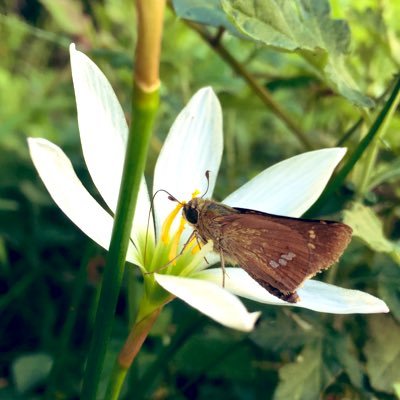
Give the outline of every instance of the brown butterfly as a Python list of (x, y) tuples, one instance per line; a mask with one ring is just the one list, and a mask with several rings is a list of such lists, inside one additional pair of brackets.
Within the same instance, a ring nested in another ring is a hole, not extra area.
[(194, 229), (193, 235), (203, 244), (212, 239), (214, 249), (220, 256), (223, 270), (226, 262), (240, 266), (254, 279), (269, 292), (275, 296), (290, 303), (298, 302), (299, 297), (296, 291), (306, 279), (327, 268), (337, 261), (351, 240), (352, 228), (342, 223), (330, 221), (302, 219), (273, 215), (253, 210), (231, 207), (214, 201), (201, 198), (194, 198), (183, 205), (183, 216)]

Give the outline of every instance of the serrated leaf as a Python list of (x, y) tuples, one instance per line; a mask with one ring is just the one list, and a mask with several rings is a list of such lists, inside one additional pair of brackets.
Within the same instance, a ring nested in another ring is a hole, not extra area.
[(353, 203), (351, 209), (344, 212), (344, 222), (352, 227), (353, 231), (353, 235), (358, 237), (362, 240), (372, 249), (378, 252), (389, 253), (394, 259), (396, 261), (400, 255), (400, 250), (398, 245), (386, 238), (383, 232), (383, 227), (381, 221), (371, 208), (359, 203)]
[(324, 362), (322, 351), (322, 343), (319, 341), (305, 347), (295, 362), (286, 365), (279, 370), (280, 381), (274, 395), (274, 400), (301, 400), (318, 399), (321, 393), (334, 379), (338, 371), (338, 367)]
[(369, 339), (365, 348), (365, 353), (367, 360), (367, 369), (371, 384), (376, 390), (383, 391), (389, 393), (395, 393), (395, 385), (400, 385), (400, 348), (399, 344), (400, 332), (400, 326), (392, 319), (388, 316), (374, 316), (369, 319), (369, 326), (370, 330)]
[(12, 369), (14, 381), (18, 392), (24, 393), (33, 388), (44, 381), (44, 380), (48, 375), (51, 369), (53, 361), (49, 355), (42, 353), (37, 353), (35, 354), (25, 355), (18, 358), (13, 362)]
[(344, 57), (348, 52), (350, 41), (350, 30), (345, 20), (335, 20), (330, 18), (330, 7), (327, 0), (258, 0), (250, 2), (246, 0), (222, 0), (222, 7), (238, 30), (252, 40), (282, 51), (295, 51), (303, 55), (312, 66), (319, 70), (326, 81), (331, 86), (339, 93), (358, 106), (367, 107), (372, 107), (374, 103), (371, 99), (361, 93), (352, 78), (345, 65)]

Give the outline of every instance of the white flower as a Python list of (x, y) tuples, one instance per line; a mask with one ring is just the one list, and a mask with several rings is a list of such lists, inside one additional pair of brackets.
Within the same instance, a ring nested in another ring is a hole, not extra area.
[[(159, 296), (164, 303), (176, 296), (225, 326), (245, 331), (252, 330), (259, 313), (249, 313), (236, 295), (242, 296), (262, 303), (289, 305), (270, 294), (240, 268), (227, 268), (225, 287), (222, 287), (222, 274), (220, 268), (205, 269), (204, 255), (211, 250), (211, 243), (198, 250), (196, 245), (187, 246), (183, 254), (174, 259), (190, 229), (171, 214), (177, 205), (162, 193), (157, 195), (154, 204), (154, 229), (152, 223), (146, 240), (147, 219), (150, 207), (149, 195), (143, 178), (138, 199), (127, 260), (139, 266), (143, 272), (155, 272), (144, 275), (149, 295)], [(115, 212), (128, 132), (128, 128), (120, 105), (107, 79), (92, 61), (71, 45), (71, 63), (77, 106), (79, 127), (84, 157), (93, 181), (108, 207)], [(195, 190), (204, 193), (206, 186), (205, 171), (210, 169), (210, 185), (207, 195), (212, 196), (221, 159), (223, 146), (221, 105), (210, 87), (198, 91), (174, 122), (160, 154), (155, 168), (153, 194), (157, 189), (165, 189), (179, 200), (188, 201)], [(345, 153), (345, 149), (335, 148), (309, 152), (291, 158), (265, 170), (222, 201), (230, 205), (254, 209), (275, 214), (299, 217), (312, 205), (322, 192), (334, 169)], [(77, 177), (69, 160), (60, 148), (46, 140), (29, 138), (29, 146), (32, 160), (53, 199), (68, 217), (85, 233), (104, 248), (108, 248), (114, 219), (88, 192)], [(301, 299), (295, 306), (330, 313), (366, 313), (387, 312), (388, 308), (382, 300), (360, 291), (344, 289), (317, 281), (309, 280), (298, 292)], [(219, 258), (207, 253), (207, 261), (211, 264), (217, 262)]]

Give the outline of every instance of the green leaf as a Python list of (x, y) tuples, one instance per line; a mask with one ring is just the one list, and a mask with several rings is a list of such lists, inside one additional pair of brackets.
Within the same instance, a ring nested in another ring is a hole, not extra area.
[(352, 227), (353, 231), (353, 235), (358, 237), (366, 243), (373, 251), (388, 253), (397, 261), (400, 256), (400, 249), (397, 244), (387, 239), (384, 234), (382, 223), (378, 217), (371, 208), (359, 203), (354, 203), (351, 209), (344, 212), (344, 222)]
[(365, 353), (367, 360), (367, 370), (370, 380), (372, 386), (377, 390), (391, 393), (395, 393), (395, 385), (400, 385), (400, 348), (399, 344), (400, 332), (400, 326), (394, 320), (387, 316), (382, 316), (374, 316), (369, 319), (370, 337), (365, 348)]
[(252, 381), (255, 377), (255, 370), (248, 367), (251, 363), (251, 354), (248, 347), (230, 337), (213, 337), (206, 334), (200, 335), (192, 336), (179, 351), (175, 358), (176, 366), (180, 371), (192, 376), (206, 375), (211, 378), (223, 378), (238, 381)]
[(371, 99), (361, 93), (352, 78), (345, 65), (345, 55), (349, 52), (350, 38), (350, 32), (347, 22), (343, 20), (335, 20), (330, 18), (330, 8), (327, 0), (260, 0), (250, 2), (246, 0), (222, 0), (222, 5), (224, 10), (240, 32), (250, 39), (281, 51), (299, 52), (316, 70), (317, 74), (339, 93), (358, 106), (367, 107), (372, 107), (374, 103)]
[(295, 362), (286, 365), (279, 370), (280, 381), (274, 395), (274, 400), (301, 400), (318, 399), (322, 391), (333, 381), (339, 370), (338, 365), (330, 365), (324, 362), (322, 351), (322, 344), (320, 340), (313, 344), (307, 345), (300, 354)]
[(262, 319), (255, 330), (250, 333), (249, 337), (255, 344), (265, 350), (277, 352), (280, 351), (287, 351), (290, 349), (299, 349), (300, 347), (308, 342), (315, 340), (320, 334), (320, 327), (316, 327), (301, 320), (301, 315), (288, 313), (279, 312), (273, 318), (268, 316)]
[(53, 361), (49, 355), (42, 353), (37, 353), (19, 357), (13, 362), (12, 369), (13, 376), (17, 390), (21, 393), (24, 393), (42, 383), (48, 375), (51, 369)]
[(394, 390), (397, 397), (398, 398), (400, 398), (400, 383), (395, 383), (394, 386)]
[(210, 0), (206, 1), (202, 0), (173, 0), (173, 6), (176, 13), (179, 17), (199, 23), (216, 27), (223, 27), (233, 34), (241, 36), (240, 32), (235, 27), (228, 19), (221, 6), (220, 0)]
[(335, 350), (335, 357), (338, 361), (343, 367), (351, 382), (354, 386), (360, 389), (363, 389), (363, 383), (364, 377), (362, 371), (363, 370), (360, 362), (358, 358), (357, 350), (353, 342), (349, 336), (337, 335), (333, 340), (333, 347)]
[(382, 256), (378, 258), (373, 262), (381, 267), (381, 269), (378, 278), (378, 293), (379, 297), (383, 299), (387, 304), (392, 314), (400, 324), (400, 270), (397, 265), (391, 263), (386, 260)]

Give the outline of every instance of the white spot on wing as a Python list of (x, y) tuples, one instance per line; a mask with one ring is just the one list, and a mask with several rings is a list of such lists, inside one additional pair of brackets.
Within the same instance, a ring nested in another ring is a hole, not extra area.
[(289, 261), (293, 260), (296, 256), (295, 253), (291, 252), (287, 252), (289, 253), (283, 254), (282, 253), (281, 258), (285, 259), (285, 260)]
[(270, 259), (269, 264), (272, 268), (277, 268), (281, 265), (280, 264), (273, 260), (271, 260)]

